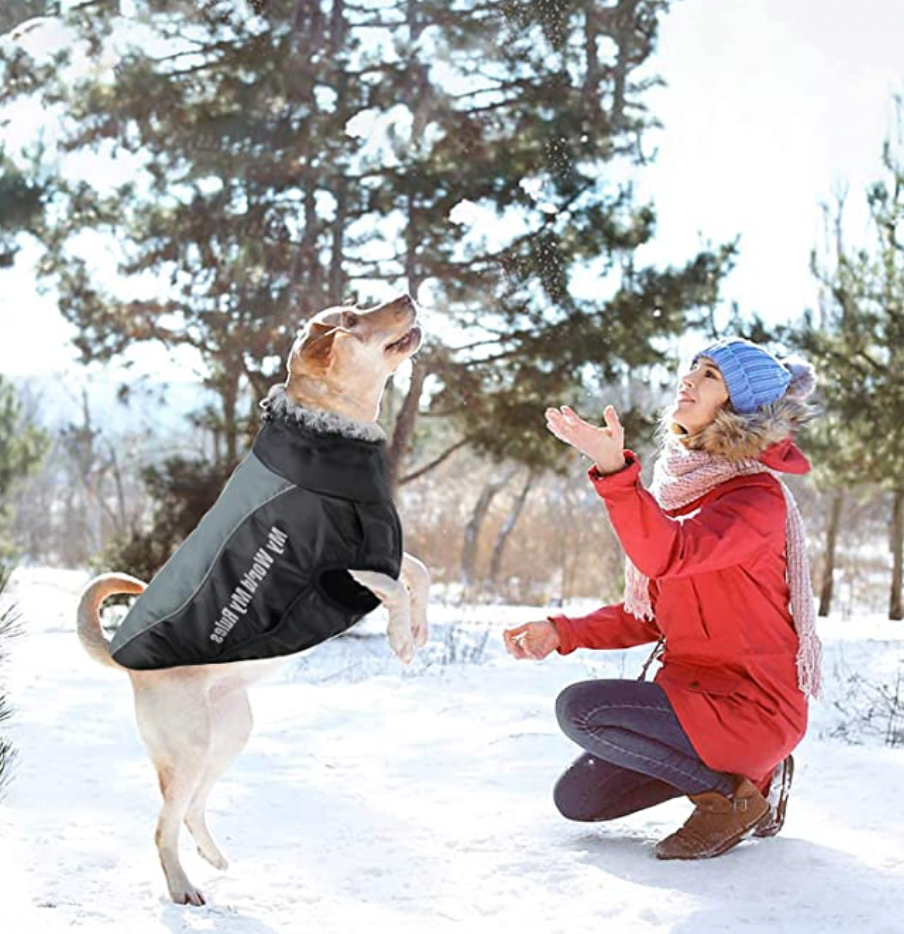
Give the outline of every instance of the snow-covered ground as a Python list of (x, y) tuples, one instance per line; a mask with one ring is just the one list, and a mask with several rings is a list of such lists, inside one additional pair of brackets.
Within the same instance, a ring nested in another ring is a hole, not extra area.
[[(249, 934), (415, 932), (575, 932), (717, 934), (730, 931), (899, 933), (904, 931), (904, 753), (851, 724), (871, 696), (855, 675), (892, 686), (904, 655), (904, 626), (872, 618), (823, 625), (827, 654), (825, 700), (814, 706), (811, 733), (798, 751), (796, 781), (784, 832), (775, 839), (745, 843), (720, 859), (695, 863), (657, 862), (653, 843), (685, 820), (690, 804), (680, 799), (611, 824), (581, 825), (562, 820), (551, 803), (551, 786), (578, 750), (557, 730), (552, 705), (561, 687), (590, 676), (634, 676), (646, 652), (589, 653), (535, 663), (510, 660), (501, 646), (501, 628), (543, 614), (520, 607), (432, 607), (433, 641), (408, 670), (391, 657), (376, 618), (364, 623), (360, 638), (343, 637), (289, 662), (278, 677), (252, 691), (257, 724), (247, 750), (216, 787), (210, 803), (211, 829), (232, 864), (221, 874), (198, 858), (184, 833), (184, 864), (209, 901), (202, 909), (169, 904), (152, 842), (158, 799), (153, 773), (135, 730), (128, 678), (90, 662), (74, 635), (74, 599), (87, 574), (29, 569), (18, 574), (13, 588), (28, 631), (15, 647), (7, 677), (18, 713), (10, 728), (21, 759), (0, 811), (0, 930)], [(865, 741), (859, 746), (835, 737), (844, 729)]]

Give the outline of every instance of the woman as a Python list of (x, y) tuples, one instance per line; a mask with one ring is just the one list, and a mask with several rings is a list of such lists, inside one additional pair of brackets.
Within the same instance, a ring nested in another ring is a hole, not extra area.
[(605, 408), (605, 427), (592, 426), (566, 407), (545, 412), (550, 432), (594, 460), (589, 473), (627, 557), (625, 600), (582, 617), (557, 616), (505, 631), (505, 643), (513, 657), (542, 659), (555, 650), (565, 655), (579, 648), (621, 648), (665, 639), (656, 681), (597, 680), (572, 685), (557, 698), (557, 717), (564, 732), (585, 750), (559, 780), (554, 795), (557, 807), (568, 818), (585, 821), (610, 820), (684, 794), (696, 805), (687, 823), (655, 846), (660, 859), (696, 859), (720, 855), (752, 833), (768, 837), (781, 829), (792, 764), (790, 753), (803, 737), (807, 721), (807, 698), (818, 692), (820, 655), (801, 518), (794, 500), (776, 473), (805, 473), (810, 466), (792, 439), (812, 411), (804, 401), (815, 385), (812, 367), (801, 361), (780, 361), (762, 347), (740, 339), (724, 339), (702, 350), (680, 382), (649, 492), (641, 485), (638, 457), (623, 448), (624, 433), (613, 406)]

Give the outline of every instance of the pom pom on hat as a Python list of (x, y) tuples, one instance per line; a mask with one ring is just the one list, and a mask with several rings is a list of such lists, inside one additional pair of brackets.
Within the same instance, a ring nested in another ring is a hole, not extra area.
[(717, 341), (698, 353), (696, 357), (706, 357), (712, 360), (719, 369), (725, 382), (733, 409), (740, 414), (749, 414), (762, 406), (776, 401), (783, 397), (796, 377), (798, 381), (798, 395), (802, 397), (812, 391), (815, 381), (812, 367), (797, 358), (790, 362), (797, 370), (785, 365), (772, 354), (752, 342), (739, 338), (727, 338)]
[(811, 395), (815, 389), (816, 383), (816, 377), (814, 367), (808, 362), (797, 356), (793, 356), (781, 360), (782, 364), (788, 369), (792, 377), (785, 394), (791, 398), (804, 399)]

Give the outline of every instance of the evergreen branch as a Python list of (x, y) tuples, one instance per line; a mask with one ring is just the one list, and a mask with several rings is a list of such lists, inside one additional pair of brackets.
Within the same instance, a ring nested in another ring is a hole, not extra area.
[[(7, 648), (9, 640), (18, 637), (22, 634), (22, 625), (20, 615), (13, 606), (9, 606), (0, 613), (0, 664), (7, 659)], [(9, 582), (10, 572), (4, 568), (0, 570), (0, 597), (4, 593)]]
[[(4, 739), (0, 739), (0, 798), (12, 777), (12, 769), (17, 757), (17, 752), (12, 746), (10, 742)], [(6, 715), (6, 708), (0, 707), (0, 720), (4, 719)]]
[[(13, 606), (9, 606), (0, 613), (0, 665), (6, 661), (9, 641), (19, 636), (22, 632), (20, 619), (19, 615)], [(9, 741), (4, 738), (0, 738), (0, 794), (11, 778), (11, 770), (16, 754)], [(12, 714), (12, 709), (6, 701), (4, 696), (0, 693), (0, 725), (8, 720)], [(10, 575), (8, 570), (4, 568), (0, 570), (0, 597), (6, 589)]]

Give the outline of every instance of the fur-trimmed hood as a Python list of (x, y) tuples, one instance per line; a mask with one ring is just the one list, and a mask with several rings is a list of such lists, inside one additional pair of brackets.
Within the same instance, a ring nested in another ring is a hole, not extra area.
[(793, 444), (793, 439), (803, 425), (815, 416), (817, 410), (806, 399), (815, 387), (815, 376), (812, 366), (796, 357), (782, 361), (792, 374), (792, 380), (783, 396), (775, 402), (761, 406), (749, 414), (736, 413), (728, 403), (718, 411), (713, 422), (696, 434), (686, 435), (677, 430), (671, 418), (667, 416), (668, 427), (689, 450), (702, 451), (734, 461), (747, 459), (760, 460), (775, 469), (793, 473), (807, 471), (806, 460)]

